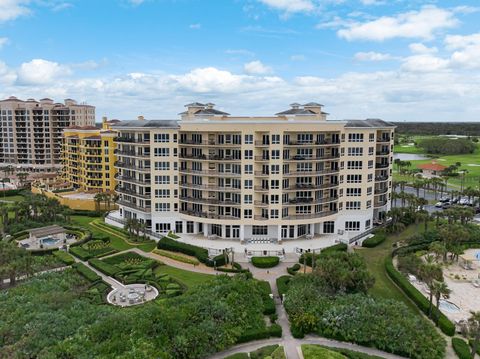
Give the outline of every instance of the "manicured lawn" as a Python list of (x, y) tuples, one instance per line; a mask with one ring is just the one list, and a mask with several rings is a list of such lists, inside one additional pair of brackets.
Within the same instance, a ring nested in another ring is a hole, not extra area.
[(423, 150), (420, 148), (415, 146), (411, 146), (407, 144), (402, 144), (398, 145), (395, 145), (394, 148), (394, 153), (398, 153), (415, 154), (423, 154)]
[(364, 257), (368, 268), (375, 278), (375, 283), (369, 292), (372, 296), (398, 300), (403, 302), (410, 308), (417, 313), (419, 313), (416, 307), (405, 295), (390, 279), (385, 271), (384, 264), (385, 257), (391, 254), (393, 243), (415, 233), (416, 227), (412, 225), (399, 235), (389, 235), (386, 240), (375, 248), (359, 248), (355, 251)]
[(3, 200), (10, 202), (20, 202), (25, 200), (25, 198), (23, 196), (19, 195), (3, 197), (3, 196), (0, 192), (0, 199)]
[[(180, 269), (165, 265), (163, 265), (156, 268), (155, 271), (157, 273), (166, 273), (171, 277), (187, 286), (189, 288), (193, 288), (191, 287), (207, 282), (215, 277), (212, 275), (200, 273), (192, 272)], [(193, 270), (193, 264), (192, 267)]]

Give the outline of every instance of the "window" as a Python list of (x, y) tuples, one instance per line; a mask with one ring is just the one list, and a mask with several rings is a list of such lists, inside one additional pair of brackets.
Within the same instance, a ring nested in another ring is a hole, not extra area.
[(272, 157), (270, 158), (275, 159), (280, 159), (280, 150), (272, 150)]
[(280, 135), (276, 134), (278, 135), (272, 135), (272, 144), (280, 144)]
[(362, 181), (362, 175), (347, 175), (347, 183), (361, 183)]
[(334, 231), (335, 223), (332, 221), (328, 221), (323, 223), (323, 233), (334, 233)]
[(252, 235), (261, 235), (265, 236), (268, 235), (268, 226), (258, 226), (254, 225), (253, 227), (252, 225)]
[(155, 162), (155, 170), (168, 170), (170, 169), (170, 165), (169, 162)]
[(155, 184), (170, 184), (170, 177), (168, 176), (155, 176)]
[(370, 182), (373, 180), (373, 174), (368, 174), (367, 181)]
[(362, 156), (363, 154), (363, 148), (361, 147), (349, 147), (348, 150), (348, 156)]
[(271, 202), (269, 203), (274, 204), (278, 204), (279, 202), (279, 195), (271, 195)]
[(270, 218), (279, 218), (279, 210), (277, 209), (273, 209), (271, 210), (271, 214)]
[(271, 173), (274, 174), (279, 174), (280, 172), (280, 166), (278, 165), (271, 165)]
[(349, 196), (360, 196), (361, 194), (361, 188), (347, 188), (346, 191), (347, 189), (346, 195)]
[(253, 197), (250, 193), (249, 195), (244, 195), (244, 203), (247, 204), (251, 204), (253, 201)]
[(363, 165), (362, 161), (348, 161), (347, 164), (347, 169), (362, 169), (362, 165)]
[(372, 187), (368, 187), (367, 190), (367, 195), (371, 195), (372, 193)]
[(346, 204), (346, 210), (360, 210), (361, 208), (361, 202), (359, 201), (347, 201)]
[(243, 137), (245, 137), (245, 144), (253, 144), (253, 135), (251, 134), (247, 134)]
[(374, 142), (375, 140), (375, 134), (371, 133), (369, 135), (369, 142)]
[(345, 230), (348, 231), (359, 231), (360, 229), (360, 221), (346, 221), (345, 224)]
[(170, 203), (155, 203), (155, 211), (158, 212), (166, 212), (170, 211)]
[(371, 220), (366, 220), (365, 223), (365, 229), (369, 229), (371, 226)]
[(359, 133), (352, 133), (348, 134), (348, 142), (363, 142), (363, 138), (364, 138), (363, 134)]
[(245, 152), (244, 159), (253, 159), (253, 150), (246, 150), (245, 149), (244, 154)]
[(154, 142), (157, 143), (164, 143), (169, 142), (169, 134), (154, 134)]
[(245, 209), (244, 212), (244, 218), (252, 218), (252, 213), (253, 213), (252, 209)]
[(165, 232), (169, 232), (170, 230), (170, 223), (156, 223), (155, 225), (155, 229), (157, 233)]
[(367, 209), (371, 208), (372, 204), (372, 201), (370, 200), (369, 199), (366, 203), (366, 207)]
[(271, 189), (279, 189), (279, 180), (271, 180)]
[(253, 187), (253, 181), (251, 180), (245, 180), (244, 183), (244, 188), (247, 189), (252, 189)]
[(155, 189), (155, 198), (169, 198), (170, 196), (170, 190), (168, 189)]
[(373, 167), (373, 160), (369, 160), (368, 163), (368, 169), (372, 169)]
[(154, 151), (154, 155), (157, 157), (164, 157), (169, 156), (169, 148), (155, 148)]
[(253, 165), (249, 164), (248, 164), (244, 166), (244, 173), (247, 174), (253, 174)]
[(374, 147), (369, 147), (368, 151), (369, 149), (369, 155), (374, 155)]

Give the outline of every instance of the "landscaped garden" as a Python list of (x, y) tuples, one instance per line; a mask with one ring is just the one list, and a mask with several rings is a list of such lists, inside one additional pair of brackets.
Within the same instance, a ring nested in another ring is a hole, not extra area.
[[(26, 357), (47, 358), (55, 357), (86, 358), (100, 357), (121, 358), (204, 358), (216, 352), (224, 350), (238, 342), (281, 334), (281, 330), (273, 325), (269, 328), (264, 320), (265, 302), (265, 289), (259, 282), (242, 276), (232, 277), (216, 276), (207, 284), (201, 284), (180, 296), (123, 310), (117, 307), (99, 304), (92, 297), (98, 297), (102, 291), (101, 284), (93, 276), (94, 286), (72, 269), (59, 273), (54, 273), (33, 278), (7, 291), (0, 292), (0, 342), (3, 357), (14, 357), (20, 353)], [(95, 273), (82, 270), (82, 275), (86, 277)]]
[(319, 345), (310, 345), (306, 344), (301, 346), (302, 352), (304, 359), (383, 359), (380, 357), (366, 354), (346, 349), (336, 348), (329, 348), (323, 347)]
[(231, 355), (225, 358), (226, 359), (283, 359), (287, 359), (285, 355), (284, 349), (282, 345), (274, 344), (276, 345), (271, 345), (263, 347), (251, 352), (247, 353), (239, 353)]

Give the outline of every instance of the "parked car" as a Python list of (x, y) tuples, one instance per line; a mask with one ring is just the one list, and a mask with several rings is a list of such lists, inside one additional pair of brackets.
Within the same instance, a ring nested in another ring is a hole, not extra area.
[(444, 203), (440, 201), (441, 202), (437, 202), (435, 205), (436, 208), (442, 208), (443, 207), (445, 203)]
[(448, 203), (443, 203), (442, 208), (443, 209), (447, 209), (451, 207), (452, 206), (451, 204), (447, 202)]
[(445, 196), (443, 198), (442, 196), (439, 200), (439, 202), (445, 203), (446, 202), (450, 202), (450, 198)]
[(480, 212), (480, 207), (475, 207), (474, 210), (475, 210), (475, 214), (479, 214)]

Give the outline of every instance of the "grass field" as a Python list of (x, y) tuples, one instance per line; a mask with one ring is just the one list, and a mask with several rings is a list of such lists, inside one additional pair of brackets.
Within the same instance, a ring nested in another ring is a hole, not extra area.
[(20, 195), (10, 196), (3, 197), (3, 196), (0, 192), (0, 200), (4, 201), (13, 202), (19, 202), (24, 201), (25, 198), (24, 197)]
[(167, 274), (176, 280), (184, 284), (189, 288), (191, 288), (199, 284), (205, 283), (210, 280), (215, 276), (207, 274), (192, 272), (188, 271), (165, 265), (163, 265), (156, 268), (155, 271), (157, 273), (165, 273)]
[(399, 235), (389, 235), (387, 239), (381, 244), (374, 248), (359, 248), (355, 250), (365, 259), (368, 268), (375, 278), (375, 283), (369, 292), (372, 296), (401, 301), (407, 305), (410, 309), (416, 313), (419, 313), (418, 309), (390, 279), (385, 271), (384, 264), (385, 257), (390, 255), (392, 251), (392, 246), (395, 242), (411, 235), (415, 233), (416, 227), (412, 225)]

